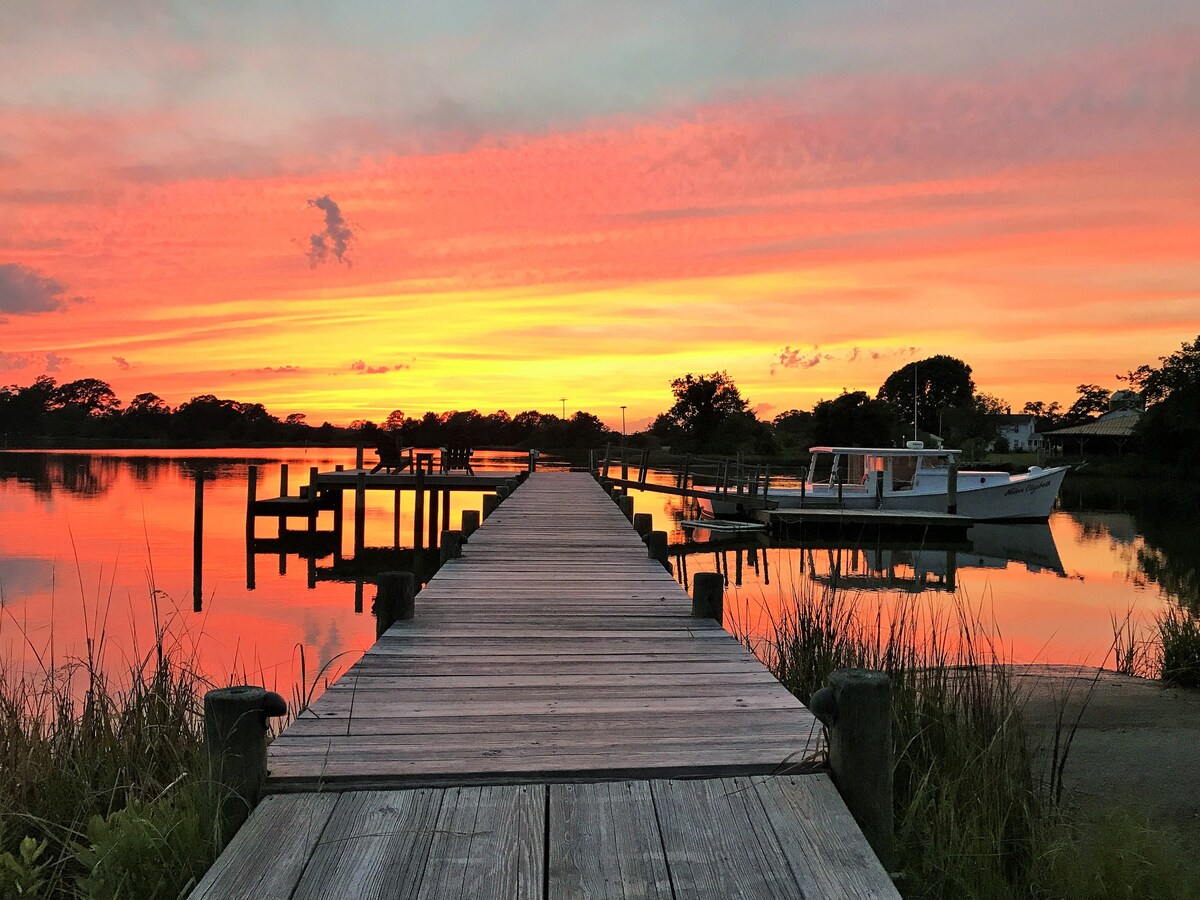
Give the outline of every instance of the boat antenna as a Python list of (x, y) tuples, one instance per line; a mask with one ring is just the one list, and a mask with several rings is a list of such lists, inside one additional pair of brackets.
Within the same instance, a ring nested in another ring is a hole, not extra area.
[(918, 438), (917, 431), (917, 415), (918, 393), (918, 384), (917, 375), (919, 366), (914, 362), (914, 402), (913, 425), (914, 430), (913, 435), (914, 442)]

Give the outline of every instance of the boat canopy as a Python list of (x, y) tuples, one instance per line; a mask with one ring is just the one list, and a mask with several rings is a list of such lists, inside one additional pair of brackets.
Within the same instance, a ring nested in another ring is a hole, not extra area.
[(882, 448), (846, 447), (817, 446), (809, 448), (810, 453), (834, 454), (852, 456), (895, 457), (946, 457), (959, 455), (963, 451), (955, 449)]

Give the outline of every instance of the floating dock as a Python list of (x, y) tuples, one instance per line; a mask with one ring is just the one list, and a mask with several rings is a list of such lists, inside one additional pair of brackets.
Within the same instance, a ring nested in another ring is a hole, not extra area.
[(197, 898), (427, 897), (431, 898), (704, 897), (895, 897), (899, 896), (826, 775), (813, 767), (820, 729), (813, 717), (719, 622), (692, 617), (690, 597), (648, 552), (620, 510), (587, 473), (533, 474), (472, 533), (461, 559), (450, 560), (417, 596), (415, 619), (398, 622), (270, 746), (267, 796), (191, 896)]

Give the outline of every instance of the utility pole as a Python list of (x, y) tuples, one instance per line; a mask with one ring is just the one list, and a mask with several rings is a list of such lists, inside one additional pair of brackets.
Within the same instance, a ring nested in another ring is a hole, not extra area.
[(623, 440), (626, 436), (626, 405), (621, 405), (620, 409), (622, 413), (622, 434)]
[(560, 399), (562, 406), (562, 417), (565, 421), (566, 416), (565, 415), (565, 403), (566, 397)]

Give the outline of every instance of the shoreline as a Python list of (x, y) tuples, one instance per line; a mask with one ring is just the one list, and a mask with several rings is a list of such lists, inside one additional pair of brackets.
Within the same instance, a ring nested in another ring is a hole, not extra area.
[(1043, 762), (1052, 744), (1059, 703), (1065, 699), (1064, 725), (1067, 730), (1079, 719), (1064, 771), (1064, 781), (1072, 802), (1085, 812), (1103, 813), (1121, 807), (1143, 811), (1152, 823), (1168, 827), (1194, 846), (1200, 845), (1200, 691), (1168, 686), (1159, 681), (1128, 676), (1113, 671), (1088, 667), (1042, 665), (1011, 668), (1036, 761)]

